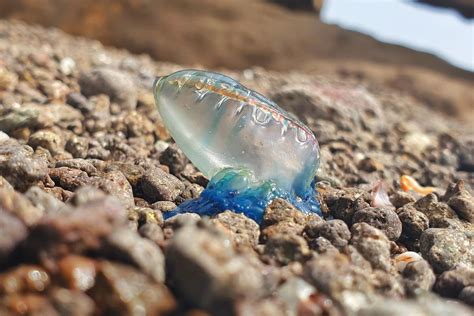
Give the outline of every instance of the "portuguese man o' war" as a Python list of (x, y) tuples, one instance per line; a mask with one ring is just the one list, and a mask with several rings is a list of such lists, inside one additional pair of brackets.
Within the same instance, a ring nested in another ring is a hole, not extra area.
[(208, 185), (199, 198), (183, 202), (174, 210), (165, 213), (165, 218), (179, 213), (194, 212), (204, 215), (213, 215), (228, 209), (241, 213), (257, 221), (261, 221), (265, 208), (273, 199), (280, 197), (289, 201), (303, 212), (319, 212), (319, 204), (315, 196), (314, 181), (320, 158), (318, 142), (309, 128), (262, 95), (245, 87), (231, 78), (215, 72), (192, 70), (183, 70), (158, 78), (154, 84), (155, 101), (162, 119), (175, 141), (190, 160), (204, 175), (211, 179)]

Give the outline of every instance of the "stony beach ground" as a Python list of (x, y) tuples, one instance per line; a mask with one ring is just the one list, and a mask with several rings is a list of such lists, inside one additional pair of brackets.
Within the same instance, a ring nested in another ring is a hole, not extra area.
[[(56, 30), (0, 20), (0, 315), (404, 315), (473, 315), (474, 302), (474, 202), (470, 188), (474, 183), (474, 146), (472, 126), (439, 113), (408, 95), (371, 83), (305, 74), (300, 72), (281, 73), (255, 68), (239, 71), (222, 71), (270, 98), (305, 122), (320, 140), (322, 160), (317, 188), (323, 216), (305, 215), (283, 200), (276, 200), (267, 208), (262, 225), (228, 210), (211, 219), (188, 213), (163, 221), (163, 214), (184, 201), (198, 196), (208, 181), (192, 166), (167, 133), (156, 110), (151, 89), (154, 77), (190, 66), (154, 62), (151, 58), (101, 46), (98, 42), (72, 37)], [(424, 196), (400, 190), (400, 176), (411, 175), (424, 186), (436, 187), (435, 192)], [(372, 189), (378, 180), (383, 180), (392, 205), (374, 206)]]

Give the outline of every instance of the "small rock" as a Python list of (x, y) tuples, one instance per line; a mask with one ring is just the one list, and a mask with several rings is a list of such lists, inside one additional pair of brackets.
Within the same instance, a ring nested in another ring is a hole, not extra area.
[(121, 316), (130, 315), (163, 315), (173, 310), (175, 306), (175, 302), (171, 294), (163, 284), (153, 281), (144, 274), (129, 266), (117, 263), (102, 261), (99, 265), (95, 284), (93, 288), (87, 292), (93, 298), (95, 302), (101, 302), (97, 306), (98, 310), (95, 314), (104, 315), (117, 315)]
[(0, 70), (0, 91), (13, 91), (15, 88), (17, 84), (18, 80), (18, 75), (17, 75), (13, 72), (9, 71), (6, 69), (2, 67)]
[(474, 268), (460, 265), (451, 270), (443, 272), (439, 277), (435, 285), (435, 291), (443, 296), (448, 297), (454, 298), (458, 297), (463, 289), (469, 286), (474, 286)]
[(366, 271), (352, 264), (347, 256), (337, 253), (327, 253), (316, 257), (306, 263), (304, 271), (305, 278), (318, 289), (327, 295), (343, 308), (346, 314), (352, 314), (356, 311), (368, 305), (375, 297), (374, 287), (370, 282), (370, 271)]
[(458, 216), (446, 203), (440, 202), (435, 194), (431, 193), (420, 199), (414, 203), (414, 207), (419, 211), (425, 214), (428, 218), (430, 222), (430, 227), (435, 228), (450, 228), (448, 227), (456, 228), (459, 226), (458, 221)]
[(41, 267), (34, 265), (21, 265), (19, 266), (0, 274), (0, 294), (12, 294), (26, 292), (45, 292), (51, 283), (50, 277), (46, 271)]
[(329, 253), (327, 252), (339, 253), (338, 249), (328, 240), (327, 239), (322, 237), (319, 237), (314, 239), (310, 239), (308, 242), (310, 249), (315, 251), (319, 254)]
[(165, 261), (164, 256), (161, 250), (157, 245), (146, 239), (141, 238), (138, 234), (125, 227), (124, 228), (116, 230), (107, 237), (103, 250), (109, 258), (122, 261), (126, 263), (132, 263), (145, 273), (151, 277), (157, 282), (164, 282), (165, 276)]
[(72, 154), (74, 158), (86, 158), (88, 153), (89, 147), (89, 142), (87, 138), (78, 136), (72, 136), (67, 142), (65, 148), (68, 152)]
[(75, 255), (68, 255), (60, 260), (58, 263), (58, 271), (61, 277), (62, 281), (66, 284), (68, 288), (77, 290), (85, 292), (93, 286), (95, 282), (96, 272), (96, 265), (95, 261), (86, 257), (79, 256)]
[(465, 303), (469, 305), (474, 306), (474, 286), (467, 286), (460, 293), (458, 298)]
[(93, 316), (95, 309), (95, 304), (93, 300), (87, 295), (79, 291), (66, 289), (62, 288), (54, 288), (51, 292), (50, 297), (54, 307), (60, 315), (75, 316)]
[(359, 223), (364, 222), (374, 227), (379, 229), (384, 232), (387, 237), (391, 240), (397, 240), (400, 236), (402, 232), (402, 224), (400, 220), (395, 212), (392, 207), (385, 206), (383, 207), (370, 207), (359, 210), (355, 212), (352, 219), (353, 223)]
[(184, 191), (185, 187), (183, 183), (173, 175), (169, 174), (158, 168), (152, 168), (145, 175), (141, 180), (140, 184), (143, 191), (147, 200), (152, 202), (161, 201), (173, 201)]
[(170, 144), (161, 154), (159, 160), (161, 164), (168, 166), (172, 174), (177, 175), (184, 170), (188, 162), (187, 158), (181, 150), (176, 144)]
[(306, 240), (302, 237), (295, 235), (283, 234), (275, 235), (269, 238), (266, 243), (264, 249), (264, 255), (268, 260), (275, 261), (282, 265), (287, 265), (291, 262), (296, 261), (302, 261), (308, 258), (310, 254), (310, 251)]
[(13, 145), (9, 142), (2, 142), (0, 145), (0, 174), (4, 177), (16, 188), (22, 190), (26, 190), (30, 185), (35, 184), (39, 181), (43, 180), (47, 175), (48, 171), (48, 163), (45, 157), (34, 155), (30, 146)]
[(315, 237), (322, 237), (331, 242), (334, 246), (340, 250), (344, 248), (348, 243), (348, 242), (351, 237), (350, 231), (344, 221), (336, 219), (335, 220), (323, 221), (318, 225), (317, 224), (311, 227), (306, 226), (305, 232), (308, 236)]
[(19, 219), (29, 227), (33, 226), (38, 223), (44, 214), (43, 210), (34, 206), (26, 197), (15, 191), (9, 191), (4, 189), (0, 189), (0, 210), (7, 212), (15, 216)]
[[(243, 257), (235, 253), (232, 247), (232, 243), (219, 232), (213, 232), (193, 226), (183, 226), (175, 235), (166, 251), (167, 271), (177, 291), (182, 298), (196, 306), (213, 311), (217, 314), (229, 314), (234, 308), (235, 302), (243, 298), (259, 298), (263, 290), (263, 277), (260, 271), (255, 268)], [(202, 285), (207, 284), (204, 291)]]
[(474, 263), (474, 236), (472, 233), (459, 231), (451, 229), (433, 228), (429, 228), (422, 233), (420, 241), (420, 249), (423, 256), (433, 267), (436, 273), (441, 273), (451, 269), (459, 264), (466, 264), (467, 266), (472, 268)]
[(126, 213), (121, 204), (115, 199), (111, 197), (107, 197), (102, 199), (94, 200), (74, 209), (70, 212), (61, 213), (46, 217), (39, 222), (31, 229), (30, 233), (21, 250), (21, 255), (30, 260), (41, 260), (42, 264), (54, 270), (56, 263), (53, 259), (72, 253), (80, 255), (80, 254), (93, 252), (100, 249), (105, 238), (120, 227), (125, 227), (127, 223)]
[(109, 96), (113, 102), (115, 102), (122, 106), (122, 108), (131, 110), (135, 109), (137, 101), (137, 92), (132, 79), (126, 74), (117, 70), (105, 68), (98, 68), (86, 73), (81, 74), (79, 81), (81, 88), (81, 92), (86, 96), (92, 96), (100, 94), (105, 94)]
[(397, 191), (397, 192), (393, 194), (390, 198), (390, 200), (394, 207), (397, 209), (409, 203), (412, 203), (416, 201), (415, 197), (413, 197), (410, 193), (402, 191)]
[(164, 233), (161, 227), (157, 225), (149, 223), (148, 223), (141, 226), (138, 231), (141, 237), (145, 238), (153, 242), (157, 245), (162, 245), (164, 241)]
[(474, 197), (465, 189), (465, 185), (463, 179), (454, 185), (455, 186), (451, 185), (443, 198), (447, 201), (447, 203), (458, 215), (460, 217), (474, 224)]
[(418, 261), (409, 262), (403, 270), (402, 274), (406, 292), (411, 295), (416, 295), (423, 291), (430, 291), (435, 282), (436, 277), (430, 266), (427, 261), (423, 260), (416, 260)]
[(390, 270), (390, 242), (383, 232), (372, 226), (366, 223), (358, 223), (353, 225), (351, 229), (352, 237), (350, 242), (362, 255), (366, 260), (370, 262), (373, 268), (388, 271)]
[(177, 207), (176, 204), (170, 201), (157, 201), (151, 205), (151, 209), (152, 208), (161, 212), (167, 212), (172, 210), (176, 208)]
[(57, 168), (51, 168), (49, 171), (49, 175), (51, 179), (55, 182), (55, 184), (67, 190), (71, 191), (75, 191), (80, 187), (92, 184), (92, 180), (87, 174), (87, 173), (79, 169), (75, 169), (67, 167), (61, 167)]
[(34, 186), (29, 188), (25, 195), (35, 207), (41, 211), (42, 213), (47, 214), (53, 213), (65, 208), (67, 206), (63, 202), (57, 199), (53, 196), (47, 193), (38, 187)]
[(95, 178), (93, 184), (107, 193), (115, 197), (123, 204), (125, 208), (130, 208), (135, 205), (133, 195), (133, 191), (131, 186), (122, 172), (114, 170), (101, 175), (101, 176)]
[(258, 243), (260, 232), (259, 226), (256, 222), (242, 214), (238, 214), (234, 212), (230, 211), (226, 211), (216, 215), (212, 222), (230, 236), (233, 241), (236, 245), (246, 245), (252, 247), (256, 246)]
[(459, 151), (459, 169), (464, 171), (473, 172), (474, 170), (474, 141), (470, 140), (467, 141), (462, 144), (461, 145)]
[(8, 212), (4, 211), (0, 206), (0, 232), (1, 230), (0, 239), (0, 262), (5, 262), (11, 253), (19, 243), (25, 239), (28, 233), (26, 227), (19, 219)]
[(402, 224), (402, 232), (401, 237), (403, 240), (414, 241), (418, 240), (423, 232), (424, 231), (429, 228), (429, 220), (427, 216), (421, 212), (417, 211), (413, 206), (413, 204), (407, 204), (398, 210), (398, 216)]

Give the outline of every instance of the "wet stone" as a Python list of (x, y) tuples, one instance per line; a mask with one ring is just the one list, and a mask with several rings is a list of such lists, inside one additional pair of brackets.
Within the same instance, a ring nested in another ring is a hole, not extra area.
[(464, 264), (471, 268), (474, 266), (474, 235), (468, 231), (464, 232), (451, 229), (433, 228), (429, 228), (422, 233), (420, 241), (420, 249), (423, 256), (432, 266), (437, 274), (451, 269), (460, 264)]
[(458, 298), (465, 303), (471, 306), (474, 306), (474, 286), (467, 286), (460, 293)]
[(359, 223), (364, 222), (374, 227), (379, 229), (384, 232), (387, 237), (391, 240), (396, 240), (400, 237), (402, 230), (402, 224), (399, 218), (392, 207), (385, 206), (383, 207), (372, 207), (361, 209), (354, 213), (353, 220), (352, 218), (353, 223)]

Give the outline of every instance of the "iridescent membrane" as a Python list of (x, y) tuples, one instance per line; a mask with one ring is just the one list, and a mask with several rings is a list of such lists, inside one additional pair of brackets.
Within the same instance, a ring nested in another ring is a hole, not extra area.
[(260, 94), (247, 88), (230, 78), (218, 73), (193, 70), (183, 70), (160, 78), (155, 82), (154, 91), (157, 106), (164, 123), (179, 146), (198, 169), (211, 180), (208, 186), (202, 193), (200, 198), (182, 203), (177, 209), (165, 215), (169, 216), (190, 211), (202, 214), (211, 215), (227, 209), (243, 213), (257, 220), (260, 219), (267, 204), (277, 196), (287, 199), (304, 212), (319, 212), (319, 206), (315, 196), (313, 181), (319, 162), (319, 147), (314, 135), (306, 126)]

